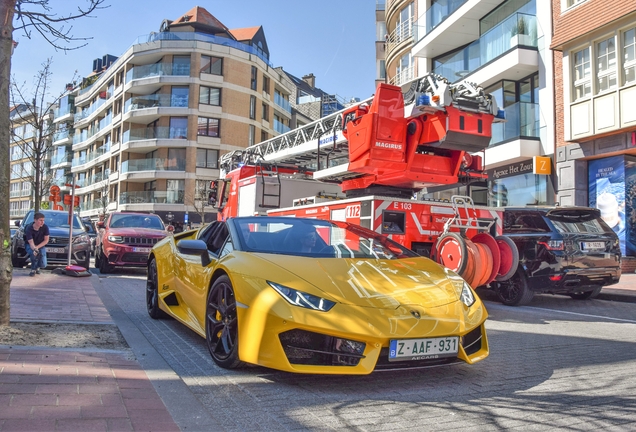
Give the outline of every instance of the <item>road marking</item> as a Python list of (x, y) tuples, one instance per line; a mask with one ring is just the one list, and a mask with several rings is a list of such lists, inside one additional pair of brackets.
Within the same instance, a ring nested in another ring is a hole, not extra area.
[(562, 313), (593, 318), (598, 318), (623, 322), (632, 323), (636, 324), (636, 320), (632, 320), (603, 316), (588, 314), (573, 312), (565, 311), (557, 309), (553, 309), (543, 308), (537, 307), (527, 306), (528, 309), (533, 309), (554, 312), (558, 312)]

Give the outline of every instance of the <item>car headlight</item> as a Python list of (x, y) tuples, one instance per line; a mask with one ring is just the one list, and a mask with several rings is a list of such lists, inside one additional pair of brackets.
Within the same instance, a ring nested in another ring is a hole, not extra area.
[(90, 241), (89, 237), (85, 234), (80, 234), (80, 235), (73, 237), (73, 244), (86, 243), (87, 243)]
[(462, 302), (467, 306), (469, 307), (473, 305), (475, 303), (476, 299), (474, 294), (468, 283), (464, 282), (463, 285), (460, 297)]
[(108, 240), (111, 242), (116, 243), (123, 243), (123, 241), (124, 241), (122, 236), (108, 236)]
[(266, 282), (273, 288), (286, 300), (292, 305), (325, 312), (330, 310), (336, 303), (332, 301), (306, 293), (269, 281)]

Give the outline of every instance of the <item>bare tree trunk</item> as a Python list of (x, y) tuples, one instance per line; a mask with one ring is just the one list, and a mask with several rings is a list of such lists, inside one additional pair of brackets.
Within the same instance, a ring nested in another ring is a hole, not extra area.
[(9, 99), (9, 91), (11, 63), (11, 57), (13, 45), (13, 17), (17, 0), (0, 0), (0, 119), (0, 191), (4, 191), (0, 195), (0, 240), (2, 247), (0, 254), (0, 325), (9, 325), (10, 319), (10, 286), (12, 279), (12, 267), (10, 246), (11, 242), (9, 225), (10, 221), (9, 196), (10, 184), (10, 157), (9, 148), (10, 144)]

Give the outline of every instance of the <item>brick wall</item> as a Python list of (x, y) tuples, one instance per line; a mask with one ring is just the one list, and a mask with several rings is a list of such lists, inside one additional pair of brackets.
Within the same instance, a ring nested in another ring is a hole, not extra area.
[(553, 30), (553, 35), (551, 48), (558, 49), (564, 44), (582, 35), (589, 33), (610, 23), (615, 20), (635, 11), (636, 11), (636, 0), (588, 0), (566, 12), (561, 14), (561, 0), (552, 0), (554, 21)]

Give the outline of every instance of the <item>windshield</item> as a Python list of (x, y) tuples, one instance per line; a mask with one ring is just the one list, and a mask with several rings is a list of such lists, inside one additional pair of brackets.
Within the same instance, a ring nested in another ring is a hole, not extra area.
[[(69, 228), (69, 216), (67, 212), (41, 210), (40, 213), (44, 214), (45, 218), (45, 224), (50, 228)], [(74, 214), (73, 217), (73, 229), (82, 229), (82, 224), (79, 216)], [(33, 212), (29, 212), (25, 221), (25, 225), (33, 222)]]
[(314, 219), (261, 217), (233, 218), (243, 250), (254, 252), (270, 253), (316, 257), (349, 258), (394, 259), (419, 256), (417, 254), (392, 241), (384, 236), (369, 230), (342, 222), (332, 222)]
[(162, 221), (158, 216), (149, 214), (148, 215), (130, 214), (112, 214), (110, 222), (110, 228), (143, 228), (160, 230), (164, 230), (165, 228)]

